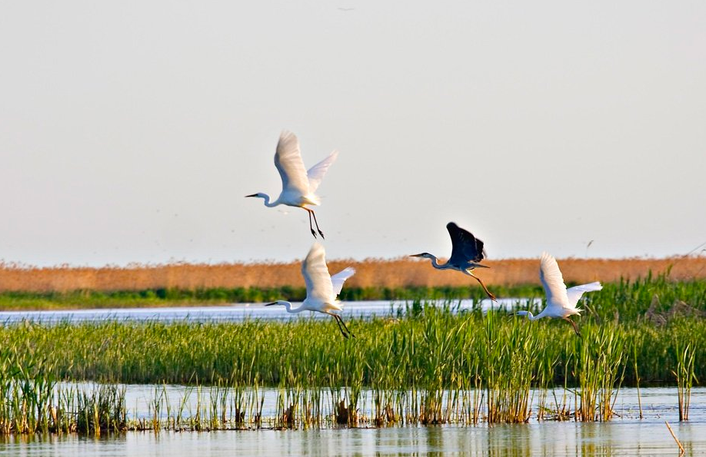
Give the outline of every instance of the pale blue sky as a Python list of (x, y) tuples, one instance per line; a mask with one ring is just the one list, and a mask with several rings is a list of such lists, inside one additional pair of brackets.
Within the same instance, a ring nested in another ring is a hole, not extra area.
[(312, 242), (304, 210), (268, 208), (244, 195), (256, 192), (279, 193), (280, 181), (272, 160), (280, 130), (291, 129), (300, 138), (305, 165), (311, 166), (337, 148), (341, 153), (318, 190), (324, 201), (317, 211), (329, 258), (387, 258), (425, 251), (447, 256), (451, 248), (444, 225), (452, 219), (484, 240), (490, 258), (536, 257), (545, 249), (558, 257), (660, 256), (683, 254), (706, 241), (706, 1), (385, 2), (362, 0), (230, 2), (140, 1), (101, 2), (87, 1), (2, 2), (0, 13), (0, 259), (34, 265), (93, 265), (180, 261), (199, 262), (289, 260), (304, 258)]

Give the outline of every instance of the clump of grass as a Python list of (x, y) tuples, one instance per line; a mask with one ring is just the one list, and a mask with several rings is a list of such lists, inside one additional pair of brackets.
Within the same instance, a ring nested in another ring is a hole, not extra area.
[(679, 421), (687, 421), (689, 418), (689, 413), (691, 394), (691, 389), (696, 378), (694, 372), (695, 352), (693, 347), (689, 342), (684, 346), (680, 341), (676, 347), (676, 368), (673, 372), (676, 378), (678, 397)]

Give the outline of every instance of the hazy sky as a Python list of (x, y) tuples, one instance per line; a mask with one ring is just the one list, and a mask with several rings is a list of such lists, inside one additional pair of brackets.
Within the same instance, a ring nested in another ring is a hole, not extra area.
[(0, 257), (9, 263), (90, 265), (140, 263), (290, 260), (303, 258), (312, 242), (305, 211), (291, 207), (265, 208), (260, 200), (242, 198), (247, 194), (264, 191), (276, 198), (282, 186), (272, 160), (280, 130), (289, 129), (298, 134), (307, 168), (337, 148), (341, 153), (318, 190), (324, 201), (317, 211), (329, 258), (386, 258), (427, 251), (446, 257), (451, 251), (445, 224), (452, 219), (484, 240), (490, 258), (536, 257), (545, 249), (556, 256), (620, 257), (684, 254), (706, 241), (706, 1), (541, 1), (526, 2), (329, 0), (325, 1), (93, 1), (2, 1), (0, 19)]

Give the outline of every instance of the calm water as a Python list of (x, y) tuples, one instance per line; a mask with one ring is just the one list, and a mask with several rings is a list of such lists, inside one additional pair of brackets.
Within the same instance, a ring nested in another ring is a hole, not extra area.
[[(690, 422), (679, 423), (675, 388), (651, 388), (641, 390), (644, 418), (640, 420), (635, 388), (620, 390), (615, 408), (620, 416), (608, 423), (544, 422), (531, 421), (522, 425), (409, 427), (277, 431), (273, 430), (200, 432), (129, 432), (121, 435), (97, 439), (72, 436), (42, 438), (36, 437), (0, 437), (0, 455), (49, 456), (63, 455), (132, 456), (163, 455), (173, 457), (192, 455), (214, 456), (227, 455), (400, 455), (438, 453), (446, 455), (519, 455), (523, 456), (538, 455), (678, 455), (677, 448), (664, 422), (668, 420), (690, 455), (706, 455), (706, 388), (693, 389)], [(148, 404), (157, 387), (128, 385), (127, 401), (131, 417), (150, 415)], [(168, 397), (174, 405), (186, 395), (193, 405), (193, 390), (180, 386), (168, 386)], [(275, 390), (266, 391), (265, 414), (274, 411)], [(557, 397), (564, 391), (557, 390)]]
[[(74, 436), (43, 439), (22, 437), (8, 439), (0, 445), (0, 455), (46, 456), (71, 455), (118, 456), (164, 456), (175, 457), (191, 455), (209, 456), (256, 455), (302, 455), (319, 456), (342, 455), (401, 455), (439, 453), (446, 455), (500, 456), (573, 455), (597, 456), (602, 455), (678, 455), (677, 448), (664, 423), (645, 422), (579, 424), (570, 422), (533, 424), (468, 427), (419, 427), (376, 429), (335, 429), (312, 431), (248, 431), (159, 433), (131, 432), (113, 438), (87, 439)], [(706, 425), (700, 423), (678, 424), (671, 425), (690, 455), (703, 455), (706, 451)]]
[[(246, 319), (281, 320), (313, 317), (318, 318), (329, 318), (319, 313), (305, 313), (290, 316), (282, 306), (266, 307), (262, 304), (235, 304), (227, 306), (144, 308), (128, 308), (52, 311), (10, 311), (0, 312), (0, 322), (11, 323), (27, 319), (47, 323), (67, 321), (71, 322), (104, 321), (109, 319), (125, 321), (162, 321), (223, 322), (238, 322)], [(365, 317), (393, 315), (404, 311), (407, 305), (404, 301), (361, 301), (357, 302), (344, 302), (344, 317)], [(451, 306), (456, 310), (472, 310), (479, 306), (485, 311), (491, 308), (512, 309), (519, 306), (527, 307), (528, 299), (500, 299), (495, 303), (488, 299), (479, 302), (468, 300), (454, 301)], [(541, 304), (541, 300), (535, 300), (535, 304)], [(301, 305), (294, 301), (293, 307)]]

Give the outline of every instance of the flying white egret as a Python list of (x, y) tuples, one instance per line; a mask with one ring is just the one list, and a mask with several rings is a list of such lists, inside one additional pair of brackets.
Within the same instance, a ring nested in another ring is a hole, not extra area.
[(283, 205), (302, 208), (308, 212), (311, 233), (316, 239), (316, 233), (312, 224), (312, 216), (319, 235), (324, 239), (324, 234), (320, 229), (314, 211), (306, 205), (320, 205), (320, 199), (315, 192), (328, 169), (337, 157), (338, 152), (334, 151), (327, 157), (306, 172), (301, 156), (299, 142), (296, 136), (288, 131), (282, 131), (277, 146), (274, 162), (282, 180), (282, 191), (277, 199), (271, 203), (269, 195), (262, 193), (257, 193), (245, 196), (263, 198), (265, 206), (272, 207)]
[(325, 258), (325, 251), (323, 246), (315, 241), (302, 265), (302, 273), (306, 283), (307, 297), (299, 307), (292, 309), (290, 302), (280, 300), (275, 302), (266, 304), (265, 306), (281, 305), (285, 306), (287, 312), (294, 314), (304, 311), (320, 312), (332, 316), (336, 321), (344, 337), (350, 336), (355, 337), (346, 326), (339, 314), (343, 309), (343, 305), (337, 299), (345, 281), (355, 274), (355, 269), (349, 267), (330, 277)]
[(443, 270), (448, 269), (456, 270), (472, 277), (478, 281), (486, 293), (493, 301), (497, 298), (489, 291), (480, 278), (473, 275), (472, 270), (476, 268), (490, 268), (479, 263), (485, 258), (484, 244), (481, 240), (476, 238), (469, 232), (461, 228), (453, 222), (449, 222), (446, 227), (450, 235), (452, 243), (452, 252), (451, 256), (447, 262), (443, 264), (439, 264), (436, 256), (426, 252), (410, 256), (413, 257), (419, 257), (431, 259), (432, 266), (437, 269)]
[(527, 315), (530, 320), (536, 320), (544, 317), (557, 318), (563, 319), (571, 323), (577, 335), (581, 335), (575, 322), (569, 318), (573, 315), (580, 315), (581, 309), (575, 307), (582, 296), (584, 292), (597, 291), (602, 290), (602, 286), (600, 282), (595, 282), (583, 285), (572, 287), (567, 289), (557, 262), (555, 258), (544, 251), (541, 258), (540, 269), (540, 278), (547, 297), (547, 305), (539, 314), (535, 316), (529, 311), (518, 311), (517, 315)]

